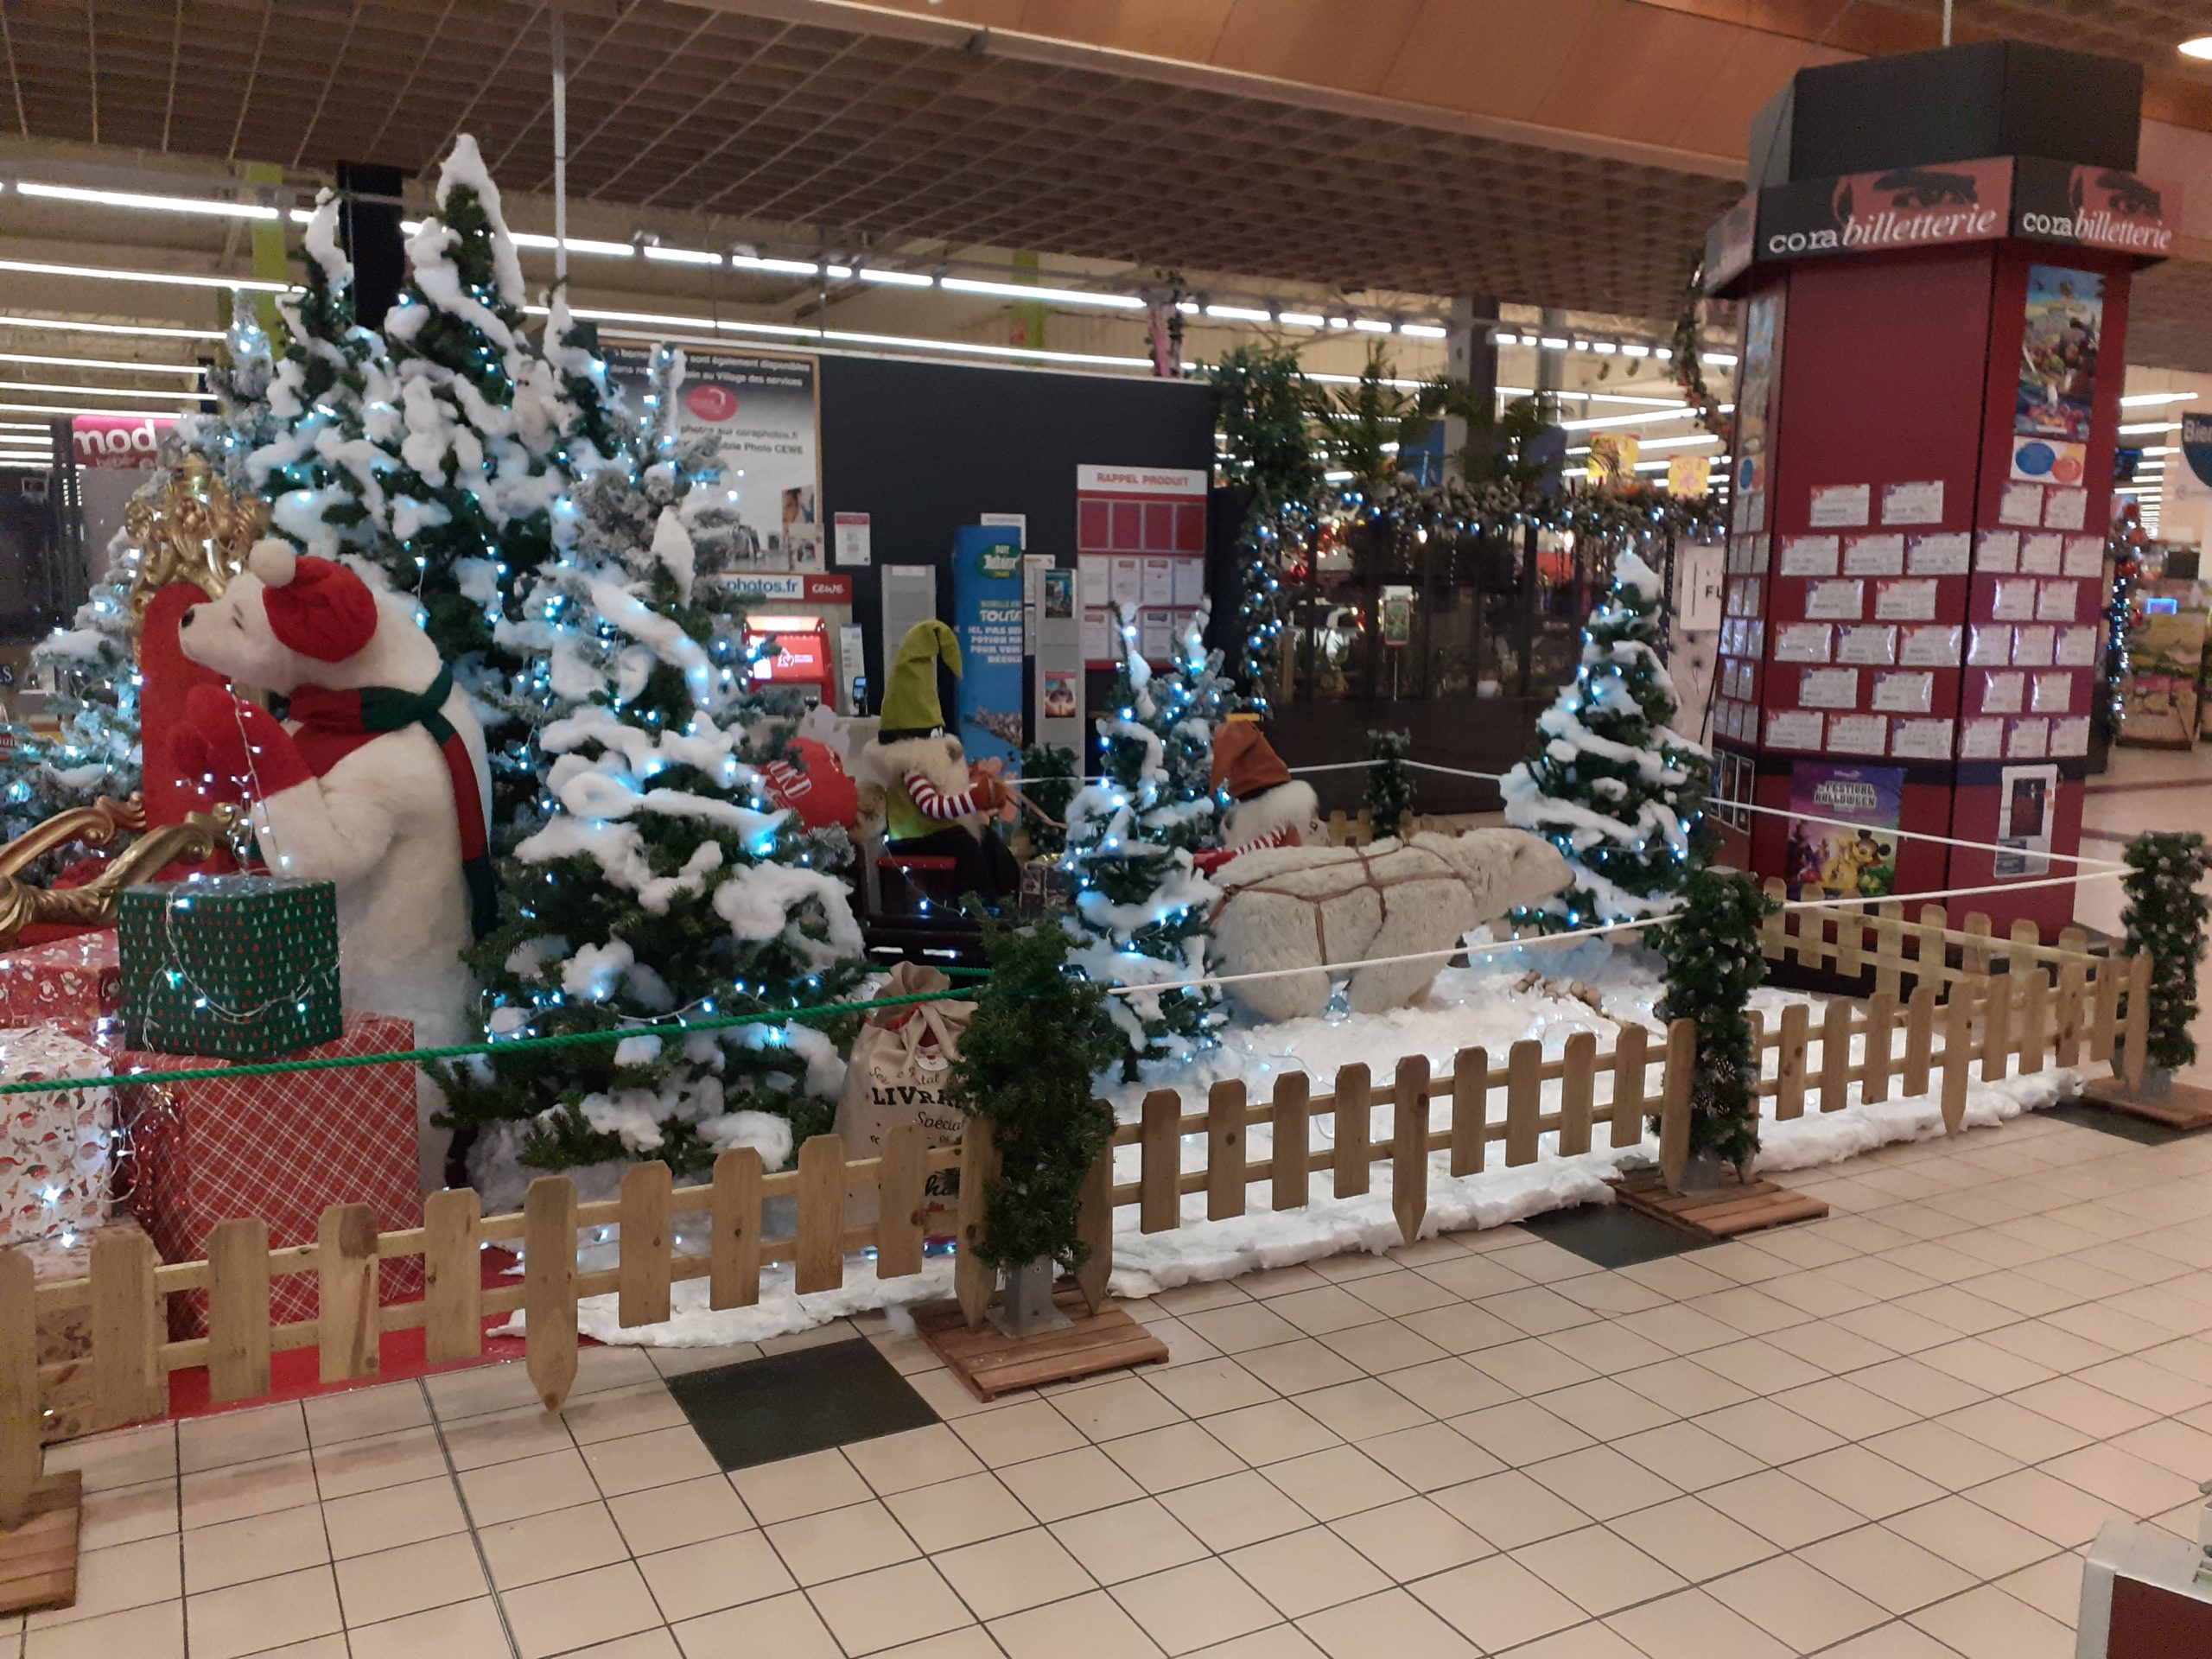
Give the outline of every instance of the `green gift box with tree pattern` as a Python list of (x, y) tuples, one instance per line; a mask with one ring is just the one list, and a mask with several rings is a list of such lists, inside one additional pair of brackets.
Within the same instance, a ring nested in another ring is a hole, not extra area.
[(122, 1009), (127, 1042), (137, 1050), (250, 1061), (270, 1059), (340, 1037), (343, 1028), (335, 890), (330, 882), (262, 874), (241, 874), (133, 887), (122, 893), (118, 926)]

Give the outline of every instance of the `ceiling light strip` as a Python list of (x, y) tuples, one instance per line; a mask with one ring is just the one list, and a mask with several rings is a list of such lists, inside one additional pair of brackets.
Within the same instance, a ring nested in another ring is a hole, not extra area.
[(0, 270), (30, 275), (153, 283), (278, 294), (296, 291), (296, 285), (249, 278), (164, 271), (124, 270), (0, 258)]
[(91, 322), (55, 318), (26, 317), (0, 315), (0, 327), (16, 327), (59, 332), (76, 332), (162, 338), (219, 340), (225, 337), (221, 329), (198, 329), (143, 325)]
[(89, 359), (0, 352), (0, 363), (6, 363), (82, 369), (96, 369), (160, 374), (179, 374), (194, 378), (206, 372), (201, 365), (137, 362), (120, 359)]

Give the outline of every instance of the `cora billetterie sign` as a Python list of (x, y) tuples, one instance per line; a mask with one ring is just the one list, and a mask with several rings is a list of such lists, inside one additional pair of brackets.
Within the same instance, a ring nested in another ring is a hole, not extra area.
[(2157, 259), (2170, 257), (2181, 212), (2181, 186), (2170, 181), (2147, 181), (2133, 174), (2115, 169), (2023, 157), (2018, 160), (2013, 205), (2014, 234), (2024, 238), (2110, 250)]
[(1853, 175), (1779, 186), (1761, 194), (1757, 232), (1757, 258), (1765, 260), (1893, 251), (2001, 238), (2008, 233), (2012, 160), (1994, 158)]

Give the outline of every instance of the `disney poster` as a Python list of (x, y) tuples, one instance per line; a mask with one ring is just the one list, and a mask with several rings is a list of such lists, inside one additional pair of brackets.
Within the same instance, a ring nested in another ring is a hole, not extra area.
[(2016, 416), (2015, 434), (2083, 442), (2088, 437), (2101, 344), (2104, 277), (2097, 273), (2035, 264), (2029, 270)]
[(1793, 772), (1784, 877), (1795, 897), (1885, 897), (1894, 892), (1898, 829), (1905, 772), (1903, 768), (1800, 763)]

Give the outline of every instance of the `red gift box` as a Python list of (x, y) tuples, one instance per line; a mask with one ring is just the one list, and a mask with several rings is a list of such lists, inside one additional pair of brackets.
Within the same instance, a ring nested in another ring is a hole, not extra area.
[(55, 1024), (82, 1031), (120, 1009), (120, 972), (117, 936), (112, 929), (103, 929), (43, 944), (14, 949), (0, 956), (0, 1027), (22, 1027)]
[[(416, 1071), (406, 1063), (236, 1077), (224, 1059), (128, 1051), (117, 1070), (206, 1071), (206, 1079), (127, 1089), (124, 1115), (130, 1128), (127, 1202), (168, 1262), (203, 1259), (209, 1235), (223, 1220), (265, 1218), (272, 1249), (315, 1243), (323, 1210), (334, 1204), (369, 1204), (385, 1232), (422, 1225), (416, 1154)], [(407, 1051), (413, 1046), (412, 1025), (404, 1020), (348, 1013), (341, 1039), (302, 1050), (295, 1058), (315, 1058)], [(271, 1284), (272, 1317), (279, 1325), (315, 1319), (319, 1303), (316, 1276), (307, 1273), (276, 1276)], [(386, 1303), (420, 1297), (425, 1286), (423, 1258), (407, 1255), (381, 1263), (380, 1299)], [(197, 1292), (171, 1298), (171, 1330), (175, 1340), (206, 1334), (206, 1295)]]

